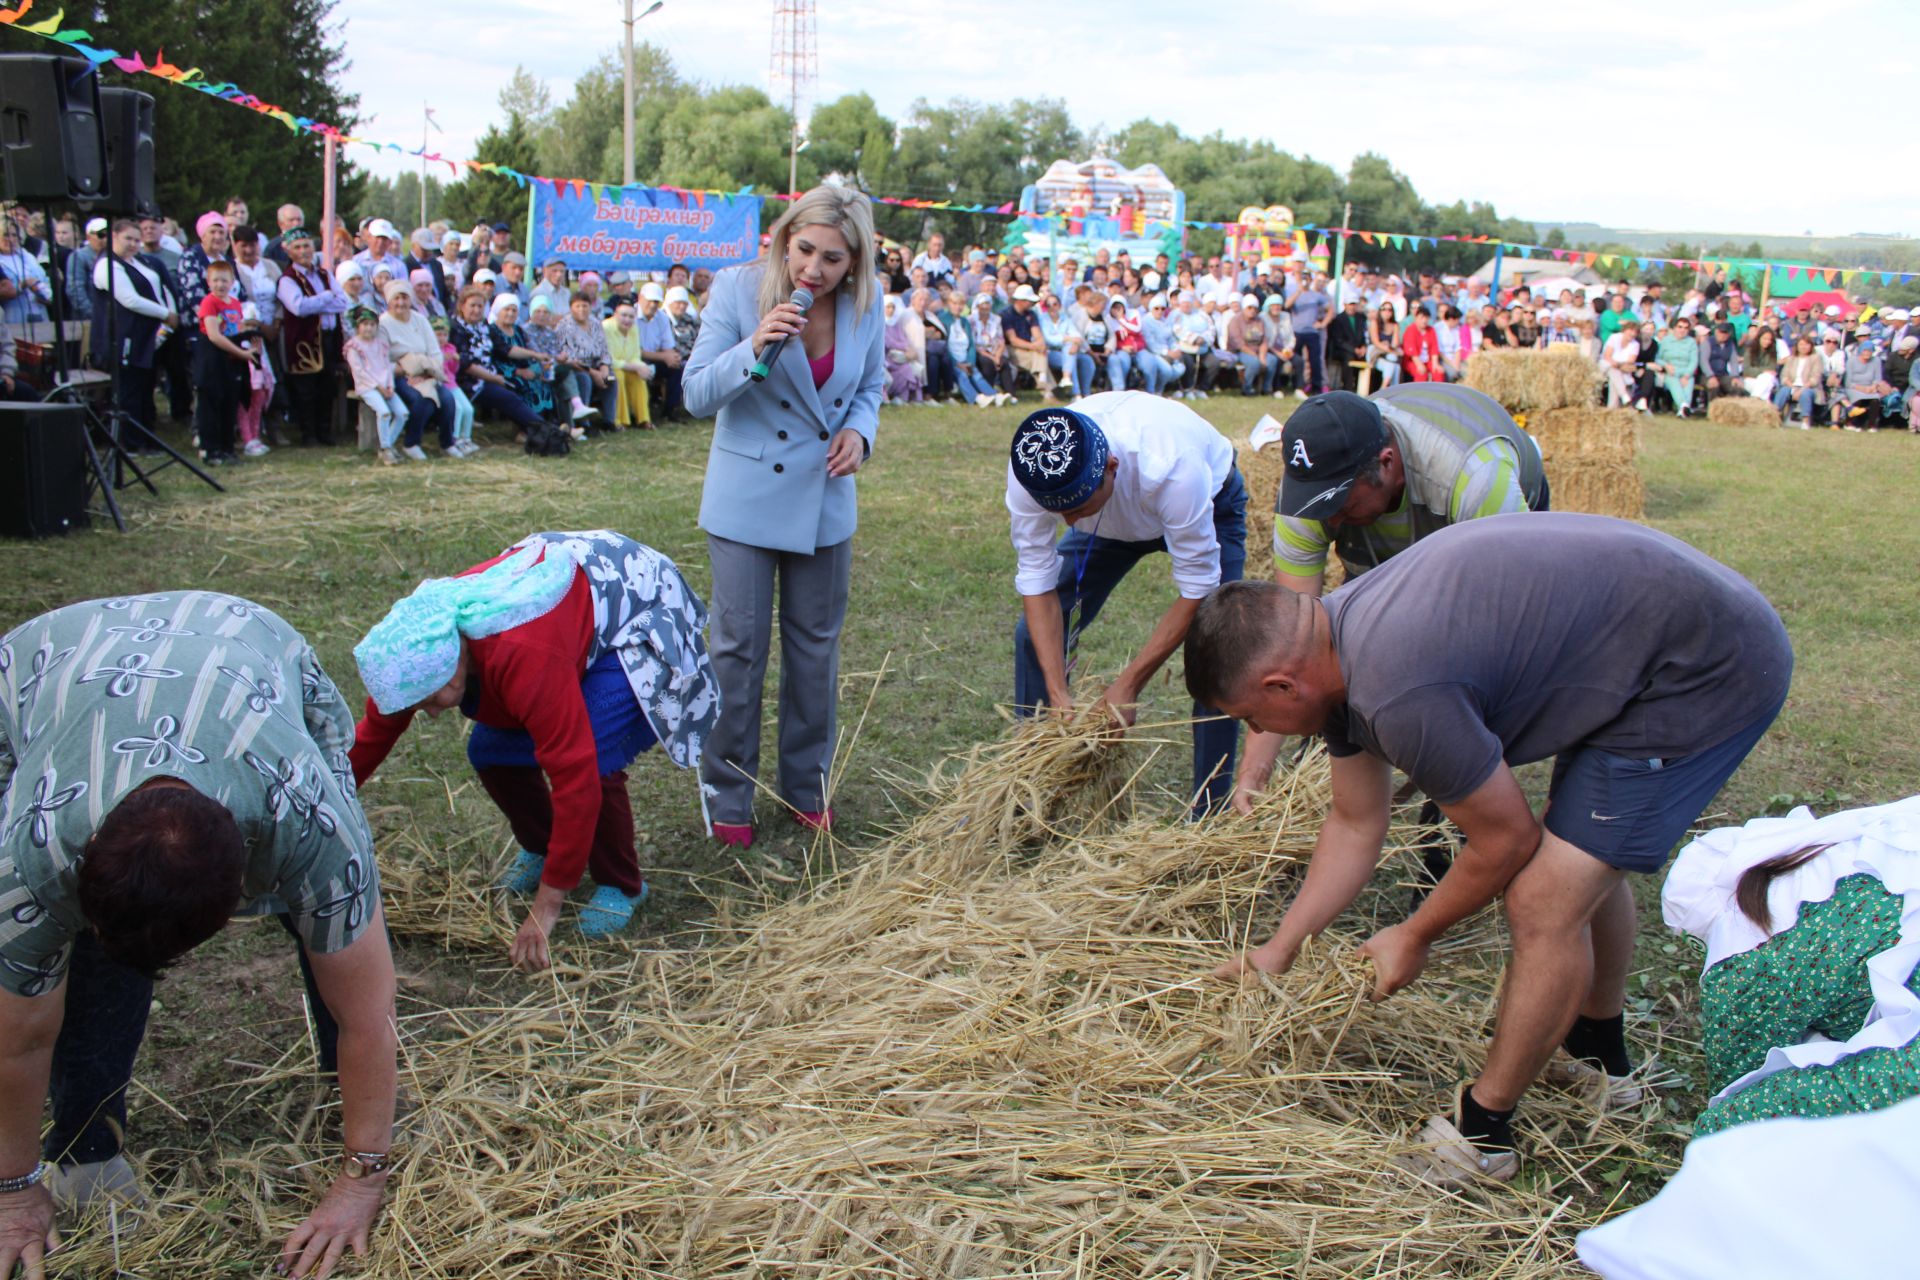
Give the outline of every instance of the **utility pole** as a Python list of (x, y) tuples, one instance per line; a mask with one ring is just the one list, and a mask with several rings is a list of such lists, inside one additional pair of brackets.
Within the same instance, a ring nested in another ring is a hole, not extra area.
[(802, 147), (803, 114), (810, 105), (818, 70), (815, 34), (815, 0), (774, 0), (769, 73), (769, 96), (776, 102), (785, 101), (790, 112), (789, 169), (789, 194), (794, 194), (797, 187), (797, 157)]
[(635, 93), (634, 76), (634, 27), (637, 22), (662, 8), (665, 0), (657, 0), (636, 17), (634, 10), (634, 0), (624, 0), (625, 11), (623, 148), (624, 152), (623, 182), (629, 186), (635, 183), (635, 151), (634, 118)]

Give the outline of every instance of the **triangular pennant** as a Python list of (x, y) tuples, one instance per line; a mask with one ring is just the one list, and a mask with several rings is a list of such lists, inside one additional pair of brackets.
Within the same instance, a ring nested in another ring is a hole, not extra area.
[(1365, 244), (1372, 245), (1375, 243), (1372, 233), (1365, 231), (1360, 231), (1356, 233)]
[(572, 180), (573, 193), (576, 199), (584, 196), (587, 186), (587, 182), (583, 179), (576, 178)]
[(55, 10), (53, 17), (31, 24), (19, 23), (20, 29), (36, 34), (49, 35), (58, 30), (61, 22), (64, 17), (64, 9)]

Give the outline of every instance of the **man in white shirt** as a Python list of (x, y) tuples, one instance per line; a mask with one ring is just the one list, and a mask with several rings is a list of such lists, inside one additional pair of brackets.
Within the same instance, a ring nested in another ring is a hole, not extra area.
[(950, 286), (956, 281), (953, 264), (944, 253), (944, 237), (940, 232), (934, 232), (928, 237), (926, 250), (914, 258), (909, 267), (923, 269), (926, 274), (926, 286), (930, 288), (942, 283)]
[(1211, 301), (1218, 307), (1232, 302), (1237, 292), (1231, 264), (1223, 262), (1215, 265), (1213, 271), (1198, 282), (1196, 287), (1202, 301)]
[[(1246, 492), (1231, 443), (1200, 416), (1183, 406), (1146, 393), (1120, 391), (1088, 396), (1069, 409), (1049, 407), (1023, 420), (1013, 439), (1005, 491), (1024, 613), (1015, 633), (1015, 714), (1072, 708), (1069, 656), (1080, 634), (1137, 561), (1158, 551), (1170, 553), (1176, 595), (1140, 651), (1101, 696), (1114, 719), (1131, 726), (1141, 688), (1182, 644), (1202, 598), (1222, 582), (1239, 580), (1244, 569)], [(1194, 708), (1194, 814), (1226, 806), (1231, 796), (1238, 727), (1197, 703)], [(1068, 533), (1056, 542), (1062, 522)]]

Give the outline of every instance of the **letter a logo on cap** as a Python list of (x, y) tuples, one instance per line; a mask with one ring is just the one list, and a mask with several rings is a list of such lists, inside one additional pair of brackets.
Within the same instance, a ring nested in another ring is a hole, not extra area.
[(1289, 465), (1298, 465), (1310, 469), (1313, 465), (1305, 448), (1304, 439), (1296, 438), (1289, 460)]

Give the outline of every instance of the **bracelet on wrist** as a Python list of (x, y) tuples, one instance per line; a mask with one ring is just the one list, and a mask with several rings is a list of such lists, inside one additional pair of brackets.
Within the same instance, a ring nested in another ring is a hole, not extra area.
[(50, 1171), (50, 1167), (42, 1160), (27, 1174), (14, 1177), (0, 1178), (0, 1194), (16, 1193), (27, 1190), (41, 1183)]
[(343, 1172), (348, 1179), (357, 1180), (382, 1176), (390, 1172), (394, 1163), (391, 1152), (359, 1152), (350, 1148), (345, 1151)]

